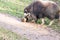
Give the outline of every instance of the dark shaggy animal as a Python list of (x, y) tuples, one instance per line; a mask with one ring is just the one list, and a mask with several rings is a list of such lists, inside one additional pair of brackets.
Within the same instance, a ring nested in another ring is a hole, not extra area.
[(60, 10), (58, 5), (54, 2), (50, 1), (36, 1), (32, 3), (24, 9), (24, 15), (26, 12), (27, 16), (29, 13), (31, 17), (32, 15), (32, 18), (36, 21), (38, 19), (42, 18), (42, 24), (44, 24), (44, 17), (46, 17), (50, 19), (51, 20), (52, 20), (49, 25), (52, 25), (54, 19), (58, 19), (59, 18), (59, 14)]

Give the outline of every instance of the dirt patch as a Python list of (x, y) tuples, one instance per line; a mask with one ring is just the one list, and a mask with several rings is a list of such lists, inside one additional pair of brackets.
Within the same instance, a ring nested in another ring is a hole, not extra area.
[(31, 23), (22, 22), (17, 20), (17, 19), (4, 14), (0, 14), (0, 26), (1, 26), (7, 29), (12, 31), (13, 32), (17, 33), (17, 34), (25, 37), (29, 40), (60, 40), (60, 34), (50, 28), (49, 28), (44, 25), (37, 24)]

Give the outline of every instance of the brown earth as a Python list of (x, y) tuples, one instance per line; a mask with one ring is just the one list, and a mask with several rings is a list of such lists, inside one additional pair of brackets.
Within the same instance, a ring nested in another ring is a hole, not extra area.
[(30, 23), (22, 22), (13, 17), (0, 13), (0, 27), (4, 27), (4, 28), (12, 31), (13, 32), (17, 33), (17, 34), (27, 38), (29, 40), (60, 40), (60, 34), (50, 28), (49, 28), (44, 25), (37, 24), (33, 23)]

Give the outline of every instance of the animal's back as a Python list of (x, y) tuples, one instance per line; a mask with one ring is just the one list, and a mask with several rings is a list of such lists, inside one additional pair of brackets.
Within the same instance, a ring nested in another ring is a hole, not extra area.
[(45, 13), (46, 11), (46, 16), (53, 18), (51, 19), (55, 18), (59, 18), (59, 11), (58, 13), (59, 9), (59, 8), (57, 4), (51, 3), (53, 4), (51, 4), (47, 7)]

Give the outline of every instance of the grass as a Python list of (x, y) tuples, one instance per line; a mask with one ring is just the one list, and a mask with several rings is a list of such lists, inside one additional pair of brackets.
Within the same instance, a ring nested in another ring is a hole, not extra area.
[(55, 21), (53, 24), (53, 25), (50, 26), (51, 28), (60, 33), (60, 21), (56, 20)]
[(23, 36), (18, 35), (15, 33), (8, 30), (1, 27), (0, 28), (0, 40), (27, 40), (27, 38), (21, 37)]
[[(45, 18), (45, 25), (48, 25), (49, 24), (51, 20), (50, 20), (47, 18)], [(39, 24), (43, 23), (42, 22), (41, 18), (40, 20), (39, 18), (36, 23)]]
[(30, 0), (12, 0), (14, 1), (10, 0), (0, 0), (0, 12), (7, 13), (11, 15), (19, 18), (23, 16), (23, 12), (24, 8), (25, 7), (30, 3), (31, 3), (32, 0), (28, 1)]
[[(49, 27), (56, 31), (60, 33), (60, 22), (57, 18), (51, 26), (47, 26), (50, 22), (50, 21), (52, 21), (47, 18), (45, 18), (45, 24), (48, 28)], [(42, 23), (40, 18), (39, 20), (38, 18), (37, 23), (37, 24), (41, 24)]]

